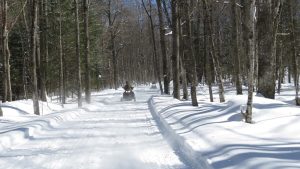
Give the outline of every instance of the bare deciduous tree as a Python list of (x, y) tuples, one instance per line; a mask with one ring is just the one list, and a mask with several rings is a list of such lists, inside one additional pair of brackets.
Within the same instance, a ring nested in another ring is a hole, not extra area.
[(249, 63), (248, 80), (248, 95), (247, 108), (246, 112), (245, 119), (247, 123), (252, 123), (252, 108), (253, 98), (254, 78), (254, 74), (255, 54), (255, 23), (256, 13), (255, 0), (242, 0), (241, 2), (244, 7), (242, 10), (242, 17), (244, 22), (243, 25), (244, 42), (246, 50), (246, 55), (248, 58)]
[(79, 15), (78, 0), (74, 0), (75, 10), (75, 16), (76, 32), (75, 36), (76, 38), (76, 47), (77, 65), (77, 82), (78, 80), (77, 85), (78, 103), (78, 107), (82, 107), (82, 93), (81, 76), (81, 65), (80, 48), (80, 34), (79, 19)]
[(85, 41), (85, 51), (84, 49), (85, 55), (85, 98), (87, 103), (90, 103), (91, 101), (90, 81), (90, 47), (89, 30), (89, 0), (84, 0), (83, 6), (84, 10), (83, 9), (84, 19), (84, 23)]
[(211, 14), (212, 12), (212, 8), (209, 8), (206, 0), (202, 0), (204, 8), (205, 16), (207, 19), (208, 17), (207, 28), (208, 32), (210, 36), (209, 35), (209, 39), (211, 46), (211, 55), (214, 68), (216, 74), (216, 78), (218, 83), (219, 89), (219, 96), (220, 102), (225, 102), (224, 90), (223, 81), (222, 77), (221, 72), (219, 61), (219, 60), (216, 53), (215, 43), (213, 37), (213, 33), (212, 18)]
[(152, 2), (150, 0), (148, 1), (149, 5), (149, 11), (147, 8), (144, 2), (144, 0), (142, 0), (142, 3), (146, 13), (149, 19), (150, 23), (151, 34), (153, 46), (153, 52), (154, 66), (156, 73), (156, 78), (158, 81), (161, 93), (162, 95), (163, 91), (161, 80), (160, 66), (160, 62), (157, 53), (157, 48), (155, 34), (152, 12)]
[(178, 0), (173, 0), (171, 1), (172, 15), (172, 61), (173, 79), (173, 94), (174, 98), (179, 99), (180, 99), (179, 74), (179, 69), (180, 71), (179, 64), (179, 40), (179, 25), (178, 6)]
[(258, 49), (259, 65), (258, 70), (259, 68), (258, 79), (258, 92), (262, 94), (265, 97), (273, 99), (275, 98), (275, 88), (276, 82), (275, 75), (276, 61), (275, 63), (276, 55), (276, 36), (282, 5), (281, 0), (275, 1), (260, 1), (258, 8), (258, 19), (257, 23), (258, 37)]
[(162, 57), (163, 72), (164, 86), (164, 92), (165, 94), (169, 94), (169, 71), (167, 59), (166, 43), (165, 40), (165, 32), (163, 16), (162, 4), (161, 0), (156, 0), (158, 11), (159, 21), (160, 37), (160, 41)]
[(31, 18), (30, 37), (30, 52), (32, 60), (32, 75), (33, 93), (33, 102), (34, 112), (36, 115), (40, 115), (39, 107), (39, 103), (38, 98), (39, 100), (38, 89), (37, 68), (36, 50), (37, 50), (36, 42), (37, 40), (37, 32), (38, 28), (37, 23), (37, 18), (38, 12), (37, 14), (38, 9), (38, 5), (37, 0), (31, 0), (30, 3), (30, 12)]

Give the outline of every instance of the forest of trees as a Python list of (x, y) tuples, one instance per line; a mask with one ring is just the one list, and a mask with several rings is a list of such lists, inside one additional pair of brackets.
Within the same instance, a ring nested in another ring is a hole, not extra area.
[(213, 101), (212, 85), (218, 85), (220, 102), (226, 101), (224, 94), (224, 84), (235, 85), (237, 95), (243, 94), (242, 86), (248, 86), (248, 98), (246, 115), (246, 121), (251, 123), (252, 101), (253, 92), (257, 92), (267, 98), (274, 99), (276, 92), (280, 94), (281, 84), (286, 82), (293, 83), (295, 87), (295, 104), (300, 105), (299, 89), (300, 25), (300, 0), (144, 0), (1, 0), (0, 8), (0, 80), (2, 84), (0, 91), (0, 98), (3, 102), (24, 99), (33, 99), (35, 114), (39, 115), (38, 100), (46, 101), (47, 97), (59, 99), (62, 104), (66, 103), (66, 98), (71, 97), (78, 98), (78, 106), (82, 107), (82, 97), (88, 104), (91, 100), (91, 91), (97, 91), (106, 88), (119, 88), (126, 80), (136, 84), (143, 84), (153, 82), (158, 82), (162, 94), (171, 94), (178, 99), (191, 99), (193, 106), (197, 106), (197, 87), (199, 83), (208, 85), (211, 101)]

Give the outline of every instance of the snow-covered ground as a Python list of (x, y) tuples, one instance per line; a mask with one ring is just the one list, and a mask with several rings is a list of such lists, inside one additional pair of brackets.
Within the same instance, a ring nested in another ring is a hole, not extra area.
[(0, 117), (0, 168), (9, 168), (13, 169), (24, 168), (36, 169), (45, 168), (67, 168), (136, 169), (188, 169), (195, 168), (204, 169), (208, 168), (221, 169), (292, 169), (300, 168), (300, 137), (298, 133), (300, 126), (300, 108), (293, 106), (294, 92), (291, 84), (283, 85), (283, 91), (276, 95), (276, 100), (266, 99), (258, 96), (254, 97), (254, 124), (245, 124), (240, 113), (240, 106), (246, 104), (247, 96), (236, 96), (233, 87), (226, 86), (226, 103), (218, 103), (217, 87), (214, 87), (214, 103), (209, 102), (208, 89), (204, 86), (199, 86), (198, 93), (199, 107), (192, 107), (190, 101), (178, 101), (169, 96), (158, 96), (158, 90), (149, 90), (150, 86), (140, 86), (135, 89), (137, 102), (120, 102), (122, 90), (106, 90), (99, 93), (94, 93), (92, 97), (93, 102), (89, 105), (85, 104), (82, 109), (77, 109), (75, 103), (66, 104), (63, 109), (58, 103), (39, 103), (44, 115), (39, 117), (32, 114), (32, 101), (20, 101), (3, 104), (4, 117)]
[[(93, 95), (93, 102), (89, 105), (84, 105), (83, 109), (70, 108), (76, 106), (76, 104), (68, 105), (69, 108), (61, 109), (59, 105), (51, 104), (48, 106), (63, 110), (51, 112), (49, 110), (47, 115), (40, 117), (28, 114), (33, 111), (25, 106), (31, 103), (23, 101), (9, 103), (12, 108), (15, 105), (18, 109), (12, 109), (4, 108), (4, 117), (1, 118), (1, 122), (4, 123), (0, 129), (0, 168), (11, 169), (40, 169), (44, 168), (59, 169), (147, 169), (186, 169), (191, 168), (180, 160), (180, 158), (164, 139), (159, 130), (149, 111), (147, 101), (152, 94), (157, 93), (157, 91), (146, 91), (142, 88), (136, 90), (137, 98), (137, 102), (120, 102), (121, 91), (113, 91), (109, 90), (99, 93)], [(26, 119), (22, 116), (28, 116)]]
[(247, 100), (247, 95), (240, 96), (236, 96), (234, 89), (230, 87), (226, 87), (226, 103), (218, 103), (218, 96), (216, 93), (215, 103), (210, 103), (206, 87), (201, 87), (198, 97), (199, 101), (199, 107), (192, 107), (189, 101), (184, 102), (172, 99), (171, 97), (153, 97), (150, 102), (154, 115), (164, 129), (174, 137), (175, 143), (181, 145), (183, 154), (187, 154), (191, 158), (198, 158), (200, 165), (205, 166), (209, 164), (211, 168), (219, 169), (223, 168), (230, 169), (293, 169), (300, 168), (299, 159), (300, 161), (300, 137), (299, 133), (300, 123), (300, 108), (290, 104), (294, 98), (292, 85), (285, 85), (281, 94), (276, 96), (277, 100), (266, 99), (258, 96), (254, 97), (254, 114), (253, 116), (254, 124), (250, 124), (244, 123), (240, 111), (240, 106), (245, 104)]

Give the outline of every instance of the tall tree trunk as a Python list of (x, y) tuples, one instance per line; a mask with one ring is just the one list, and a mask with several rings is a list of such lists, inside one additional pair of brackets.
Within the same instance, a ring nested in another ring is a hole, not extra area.
[(262, 94), (264, 97), (274, 99), (275, 97), (275, 91), (276, 81), (275, 77), (276, 51), (276, 35), (278, 27), (279, 20), (281, 8), (281, 0), (275, 1), (265, 1), (259, 3), (258, 12), (258, 20), (257, 24), (258, 28), (258, 46), (259, 62), (258, 85), (258, 92)]
[(64, 74), (64, 70), (63, 57), (63, 53), (62, 36), (62, 9), (61, 5), (62, 5), (60, 1), (59, 4), (59, 10), (60, 8), (59, 17), (59, 52), (60, 68), (60, 91), (61, 103), (64, 104), (66, 103), (65, 90), (65, 86), (64, 81), (65, 83), (64, 77), (65, 79)]
[(44, 0), (43, 7), (44, 5), (43, 17), (44, 27), (43, 31), (44, 47), (43, 53), (44, 53), (42, 65), (44, 65), (41, 67), (43, 67), (41, 71), (43, 81), (42, 88), (42, 93), (45, 93), (43, 94), (42, 95), (42, 100), (45, 101), (44, 99), (45, 99), (47, 93), (48, 81), (47, 77), (48, 73), (48, 69), (49, 55), (48, 33), (49, 32), (48, 29), (49, 25), (48, 12), (48, 0)]
[(165, 40), (165, 31), (163, 17), (163, 13), (161, 4), (161, 0), (157, 0), (156, 2), (157, 4), (158, 10), (160, 33), (160, 41), (162, 56), (163, 66), (163, 70), (164, 88), (164, 92), (165, 94), (169, 94), (170, 93), (169, 90), (169, 71), (167, 59), (166, 43)]
[[(4, 65), (4, 61), (3, 44), (3, 23), (2, 21), (0, 24), (0, 63), (3, 65)], [(0, 97), (2, 97), (2, 101), (1, 99), (0, 102), (4, 102), (4, 101), (6, 97), (4, 93), (4, 90), (6, 90), (5, 85), (4, 77), (2, 76), (0, 76), (1, 84), (0, 91), (0, 95), (1, 93)], [(1, 67), (0, 71), (2, 71), (3, 75), (5, 70), (4, 67), (5, 66), (1, 66)], [(3, 1), (1, 1), (0, 4), (1, 8), (0, 10), (3, 11), (2, 5), (3, 7)], [(3, 21), (3, 14), (1, 13), (2, 18), (0, 19)]]
[(76, 47), (77, 65), (77, 78), (78, 84), (77, 84), (78, 102), (78, 107), (82, 107), (82, 95), (81, 74), (81, 66), (80, 61), (81, 63), (80, 52), (80, 35), (79, 18), (79, 13), (78, 4), (78, 0), (74, 0), (75, 6), (75, 13), (76, 31), (76, 36), (75, 34), (76, 40)]
[(213, 37), (212, 19), (211, 12), (212, 14), (212, 9), (208, 10), (208, 5), (206, 0), (202, 0), (205, 14), (205, 17), (208, 18), (208, 24), (207, 26), (208, 32), (210, 35), (209, 40), (210, 38), (211, 50), (211, 54), (213, 63), (216, 76), (217, 82), (218, 82), (219, 90), (219, 96), (220, 102), (225, 102), (224, 89), (222, 77), (221, 73), (221, 69), (219, 63), (219, 61), (217, 57), (215, 45)]
[(41, 90), (42, 83), (41, 74), (41, 37), (40, 39), (41, 32), (40, 28), (41, 22), (41, 0), (40, 0), (36, 2), (37, 8), (37, 21), (36, 26), (37, 24), (36, 31), (36, 56), (37, 76), (38, 89), (39, 99), (43, 98), (42, 97)]
[(26, 64), (27, 66), (27, 55), (25, 51), (24, 46), (23, 39), (22, 41), (22, 45), (23, 61), (22, 76), (23, 93), (24, 100), (25, 98), (27, 101), (27, 80), (26, 76), (27, 70)]
[(192, 21), (192, 28), (193, 36), (195, 36), (194, 44), (193, 47), (195, 52), (196, 64), (196, 69), (198, 82), (201, 83), (201, 82), (203, 78), (205, 66), (204, 65), (204, 56), (202, 51), (201, 53), (201, 48), (202, 50), (204, 49), (203, 47), (204, 45), (201, 40), (201, 36), (202, 36), (203, 39), (204, 36), (201, 35), (201, 26), (202, 26), (201, 21), (201, 1), (199, 0), (197, 0), (196, 5), (196, 12), (195, 17), (198, 19), (194, 19), (197, 21)]
[(2, 107), (1, 106), (1, 102), (0, 105), (0, 117), (4, 116), (3, 115)]
[(33, 83), (32, 81), (33, 87), (33, 100), (34, 114), (39, 115), (40, 115), (39, 107), (39, 103), (38, 98), (39, 100), (38, 89), (37, 68), (36, 50), (37, 50), (36, 42), (37, 38), (37, 29), (38, 31), (37, 24), (37, 17), (38, 5), (37, 0), (31, 0), (30, 8), (31, 12), (31, 17), (30, 42), (31, 42), (30, 46), (31, 50), (30, 49), (32, 60), (32, 77)]
[(239, 21), (239, 16), (238, 16), (236, 0), (231, 0), (231, 6), (232, 16), (231, 14), (232, 20), (232, 31), (231, 29), (232, 35), (232, 57), (234, 61), (235, 79), (236, 91), (238, 95), (241, 95), (242, 93), (242, 88), (241, 75), (241, 71), (239, 46), (240, 42), (239, 33), (239, 28), (238, 26), (240, 22)]
[(298, 73), (299, 68), (297, 54), (297, 46), (296, 31), (295, 33), (296, 27), (296, 7), (297, 5), (295, 0), (290, 0), (288, 3), (289, 10), (290, 16), (290, 25), (289, 23), (290, 29), (290, 37), (292, 53), (293, 67), (294, 77), (295, 91), (296, 89), (295, 97), (295, 101), (296, 105), (300, 106), (299, 87), (299, 71)]
[[(26, 100), (27, 98), (27, 79), (26, 75), (27, 67), (26, 68), (27, 64), (26, 64), (27, 62), (26, 57), (30, 58), (30, 54), (29, 53), (29, 57), (26, 53), (27, 53), (29, 52), (24, 52), (23, 65), (23, 80), (24, 96)], [(28, 23), (26, 17), (26, 12), (24, 9), (22, 13), (23, 17), (24, 25), (26, 30), (27, 38), (27, 44), (26, 48), (27, 47), (30, 53), (31, 41), (30, 37), (31, 35), (29, 34), (31, 34)]]
[(144, 6), (145, 12), (146, 12), (150, 22), (151, 34), (153, 46), (154, 65), (155, 67), (156, 73), (156, 77), (159, 83), (159, 87), (160, 87), (161, 94), (163, 94), (163, 88), (162, 88), (160, 68), (159, 59), (157, 55), (156, 39), (155, 38), (154, 25), (152, 17), (152, 7), (151, 3), (153, 3), (149, 0), (149, 3), (150, 7), (149, 11), (148, 11), (144, 2), (144, 0), (142, 0), (143, 8)]
[(177, 0), (173, 0), (171, 1), (172, 15), (172, 62), (173, 80), (173, 97), (177, 99), (180, 99), (180, 93), (179, 74), (179, 69), (180, 71), (179, 64), (179, 40), (180, 42), (179, 35), (179, 27), (178, 4)]
[[(209, 90), (210, 102), (211, 102), (215, 101), (213, 100), (212, 83), (212, 78), (211, 65), (211, 61), (208, 48), (209, 47), (207, 41), (208, 43), (208, 33), (207, 29), (208, 25), (208, 18), (204, 17), (203, 21), (203, 25), (204, 39), (203, 37), (204, 50), (203, 50), (205, 62), (205, 72), (206, 82), (208, 86)], [(203, 5), (203, 12), (204, 10), (205, 12), (205, 8)], [(205, 15), (205, 13), (204, 11), (204, 15)]]
[(255, 52), (255, 22), (256, 14), (255, 10), (256, 10), (255, 4), (255, 0), (241, 0), (242, 6), (244, 7), (242, 13), (242, 17), (244, 22), (243, 25), (243, 37), (246, 50), (246, 55), (248, 58), (249, 63), (248, 80), (248, 98), (245, 119), (247, 123), (252, 123), (252, 110), (253, 98), (254, 80)]
[(188, 100), (188, 93), (187, 78), (187, 74), (185, 69), (183, 65), (182, 59), (180, 59), (181, 75), (181, 80), (182, 90), (183, 94), (182, 99), (187, 100)]
[(7, 20), (6, 22), (6, 13), (7, 15), (6, 8), (7, 8), (6, 4), (7, 4), (6, 0), (3, 0), (1, 3), (2, 10), (1, 8), (2, 13), (1, 34), (1, 51), (3, 68), (2, 85), (3, 87), (2, 92), (3, 90), (3, 95), (2, 102), (6, 102), (8, 100), (7, 91), (7, 68), (6, 64), (7, 60), (5, 49), (5, 42), (6, 36), (5, 36)]
[(84, 22), (85, 40), (85, 98), (87, 103), (90, 103), (91, 101), (90, 80), (90, 48), (89, 50), (90, 46), (89, 31), (89, 0), (84, 0), (84, 11), (83, 9), (84, 17)]
[[(22, 66), (22, 82), (23, 94), (23, 98), (27, 100), (27, 77), (26, 79), (27, 73), (27, 64), (28, 54), (27, 49), (28, 49), (27, 47), (28, 43), (27, 45), (26, 41), (23, 36), (20, 36), (21, 40), (21, 49), (22, 53), (21, 51), (23, 57)], [(22, 30), (19, 29), (19, 33), (21, 34)], [(27, 31), (27, 27), (26, 29), (26, 33), (28, 33)], [(29, 39), (27, 38), (26, 38), (27, 40)], [(22, 13), (24, 13), (23, 11)]]
[(182, 0), (180, 6), (182, 7), (183, 25), (182, 31), (183, 35), (182, 34), (183, 40), (183, 62), (184, 66), (187, 71), (187, 76), (188, 76), (191, 83), (191, 93), (192, 105), (194, 106), (198, 106), (197, 95), (196, 91), (197, 83), (196, 62), (192, 44), (191, 31), (191, 26), (189, 9), (189, 5), (188, 0)]
[(108, 8), (109, 8), (107, 13), (109, 24), (109, 28), (111, 44), (110, 49), (111, 47), (112, 61), (112, 65), (113, 81), (114, 89), (117, 90), (118, 86), (119, 86), (118, 81), (117, 62), (117, 54), (115, 44), (115, 39), (116, 37), (115, 32), (113, 26), (114, 26), (115, 16), (112, 15), (111, 2), (113, 0), (109, 0), (108, 3)]
[(3, 74), (3, 89), (4, 95), (3, 102), (10, 101), (12, 101), (12, 95), (10, 77), (10, 67), (9, 63), (10, 57), (10, 52), (8, 44), (9, 40), (9, 34), (7, 26), (7, 12), (8, 4), (7, 0), (3, 0), (2, 3), (2, 36), (2, 46), (3, 64), (4, 69)]
[(288, 83), (291, 83), (291, 80), (292, 76), (291, 78), (292, 74), (291, 76), (292, 72), (291, 74), (292, 70), (292, 68), (290, 64), (288, 66)]
[(282, 79), (283, 75), (284, 75), (282, 70), (283, 68), (282, 64), (283, 50), (283, 45), (281, 40), (280, 43), (280, 54), (278, 56), (278, 83), (277, 92), (279, 95), (281, 91), (281, 87)]
[(45, 10), (45, 0), (40, 0), (39, 3), (39, 25), (38, 42), (39, 46), (37, 52), (39, 56), (38, 66), (39, 68), (38, 74), (40, 91), (40, 99), (43, 101), (47, 101), (46, 83), (45, 68), (46, 70), (45, 63), (45, 51), (46, 51), (45, 47), (45, 43), (48, 43), (45, 39), (46, 34), (45, 33), (46, 26), (45, 25), (45, 14), (44, 16)]
[[(211, 63), (211, 58), (209, 54), (209, 52), (205, 52), (207, 53), (206, 56), (206, 61), (205, 65), (206, 69), (206, 78), (209, 91), (210, 102), (214, 102), (213, 96), (212, 83), (212, 73), (211, 69), (212, 71), (211, 65), (212, 61)], [(205, 49), (206, 51), (208, 50), (206, 49)]]
[(112, 66), (113, 70), (112, 68), (113, 72), (113, 81), (114, 89), (117, 90), (118, 86), (118, 80), (117, 65), (117, 58), (115, 46), (115, 35), (114, 37), (113, 33), (111, 33), (111, 44), (112, 60), (112, 64), (113, 64)]
[(9, 34), (7, 29), (5, 29), (4, 42), (5, 61), (4, 65), (5, 64), (6, 71), (4, 72), (6, 73), (5, 77), (6, 75), (7, 91), (7, 97), (8, 101), (12, 101), (12, 93), (11, 82), (10, 59), (11, 55), (9, 47)]
[[(179, 55), (180, 73), (181, 86), (183, 94), (182, 99), (187, 100), (188, 100), (188, 96), (189, 96), (188, 92), (187, 75), (186, 67), (185, 67), (183, 59), (184, 59), (184, 48), (183, 33), (182, 26), (179, 26), (178, 29), (180, 42), (179, 40)], [(178, 13), (178, 19), (179, 25), (182, 25), (181, 17), (181, 13)], [(178, 10), (181, 11), (181, 9)]]

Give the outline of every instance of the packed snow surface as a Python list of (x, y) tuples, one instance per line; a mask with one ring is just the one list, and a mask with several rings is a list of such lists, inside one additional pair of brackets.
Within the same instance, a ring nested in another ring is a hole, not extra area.
[(209, 102), (208, 90), (206, 86), (198, 85), (198, 95), (199, 107), (192, 107), (190, 101), (178, 101), (169, 96), (160, 96), (157, 90), (151, 90), (149, 85), (135, 88), (137, 102), (120, 102), (122, 90), (107, 90), (93, 94), (91, 104), (84, 104), (83, 109), (78, 109), (75, 103), (64, 105), (64, 109), (57, 103), (40, 103), (43, 116), (35, 116), (32, 112), (32, 101), (20, 101), (3, 104), (4, 117), (0, 117), (0, 168), (11, 169), (42, 169), (79, 168), (90, 169), (94, 168), (101, 169), (296, 169), (300, 168), (300, 137), (299, 133), (300, 123), (300, 108), (293, 105), (294, 91), (292, 84), (285, 84), (281, 93), (276, 95), (276, 100), (267, 99), (258, 95), (254, 97), (253, 124), (246, 124), (239, 109), (245, 106), (247, 99), (246, 90), (244, 86), (244, 95), (237, 96), (233, 87), (229, 85), (225, 86), (226, 102), (222, 103), (218, 101), (217, 87), (213, 87), (214, 95), (214, 102)]
[[(5, 104), (4, 115), (1, 119), (2, 125), (0, 129), (0, 168), (7, 169), (49, 169), (122, 169), (186, 169), (190, 168), (183, 163), (180, 158), (164, 139), (159, 130), (149, 111), (147, 101), (152, 94), (157, 93), (157, 91), (149, 91), (138, 89), (136, 91), (138, 102), (120, 102), (121, 91), (114, 91), (108, 90), (104, 92), (93, 95), (93, 101), (91, 105), (86, 105), (81, 109), (75, 109), (76, 105), (65, 105), (69, 107), (57, 112), (45, 111), (47, 115), (40, 117), (32, 115), (32, 108), (26, 106), (31, 104), (25, 101), (21, 101)], [(61, 109), (59, 105), (50, 104), (48, 109)]]

